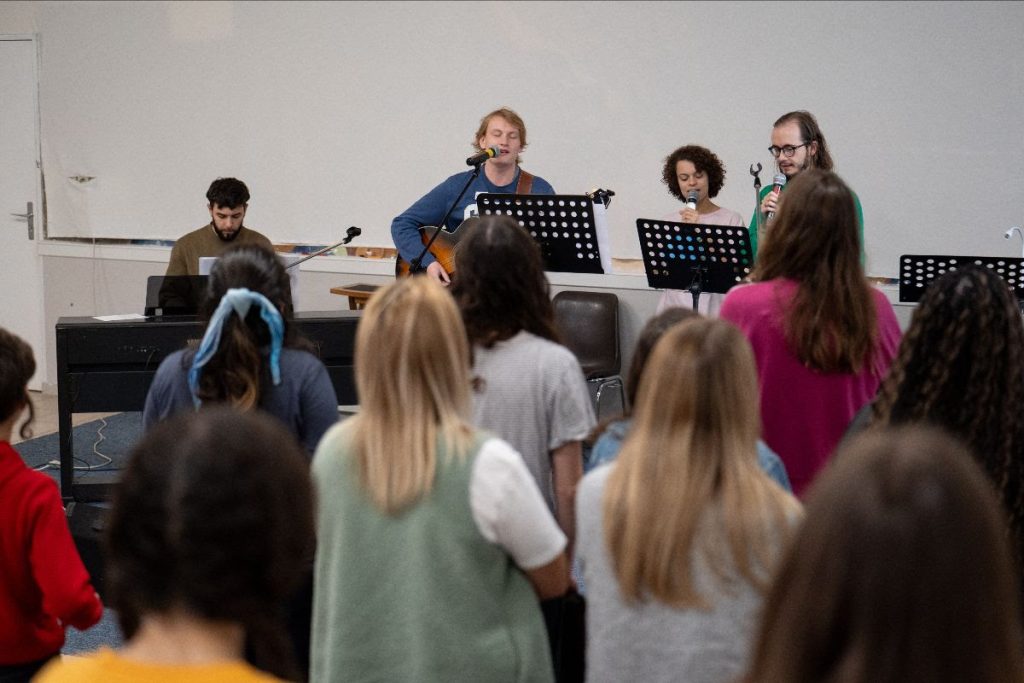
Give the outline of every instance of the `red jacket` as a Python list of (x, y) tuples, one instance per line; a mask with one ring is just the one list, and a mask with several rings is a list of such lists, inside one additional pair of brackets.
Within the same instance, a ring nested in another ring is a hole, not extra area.
[(29, 469), (8, 442), (0, 442), (0, 665), (22, 664), (57, 654), (64, 643), (66, 625), (85, 630), (100, 620), (103, 608), (72, 540), (56, 483), (47, 476)]

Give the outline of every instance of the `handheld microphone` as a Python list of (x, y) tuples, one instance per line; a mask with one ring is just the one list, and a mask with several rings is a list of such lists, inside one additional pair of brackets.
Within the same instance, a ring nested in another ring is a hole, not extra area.
[(697, 190), (690, 190), (687, 195), (686, 204), (687, 208), (692, 210), (696, 210), (699, 193)]
[[(772, 192), (778, 195), (787, 182), (787, 178), (785, 174), (779, 173), (774, 176)], [(772, 220), (775, 214), (775, 211), (770, 211), (767, 216), (767, 220)]]
[(470, 166), (476, 166), (492, 158), (499, 156), (501, 152), (499, 148), (495, 146), (487, 148), (472, 156), (466, 159), (466, 164)]

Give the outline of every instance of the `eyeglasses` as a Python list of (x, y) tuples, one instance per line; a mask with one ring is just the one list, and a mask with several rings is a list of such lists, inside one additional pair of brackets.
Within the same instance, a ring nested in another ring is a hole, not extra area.
[(782, 147), (774, 146), (770, 146), (768, 149), (774, 158), (779, 158), (780, 153), (787, 158), (793, 157), (797, 149), (808, 146), (811, 143), (804, 143), (795, 146), (791, 145), (787, 145)]

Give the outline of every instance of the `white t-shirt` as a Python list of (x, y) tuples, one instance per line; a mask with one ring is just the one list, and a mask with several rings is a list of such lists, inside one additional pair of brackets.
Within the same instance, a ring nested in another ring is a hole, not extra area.
[(492, 437), (483, 443), (473, 464), (470, 481), (470, 505), (474, 521), (483, 537), (505, 549), (521, 569), (528, 570), (539, 568), (553, 561), (566, 546), (567, 540), (555, 521), (522, 458), (507, 442)]

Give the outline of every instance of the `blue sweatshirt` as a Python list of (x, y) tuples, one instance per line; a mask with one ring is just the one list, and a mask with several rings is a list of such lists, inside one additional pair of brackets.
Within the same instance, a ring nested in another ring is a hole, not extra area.
[[(392, 237), (402, 259), (409, 263), (420, 254), (423, 246), (418, 229), (427, 226), (436, 226), (442, 219), (473, 171), (469, 170), (451, 176), (429, 192), (393, 220), (391, 227)], [(519, 177), (518, 169), (511, 183), (500, 186), (491, 183), (482, 170), (459, 201), (446, 224), (446, 229), (452, 233), (464, 219), (476, 214), (475, 199), (477, 193), (514, 194)], [(531, 194), (555, 194), (554, 190), (548, 182), (534, 175)], [(427, 253), (421, 264), (424, 268), (435, 261), (434, 255)], [(467, 206), (472, 210), (472, 214), (467, 213)]]

